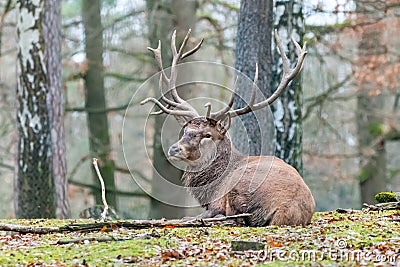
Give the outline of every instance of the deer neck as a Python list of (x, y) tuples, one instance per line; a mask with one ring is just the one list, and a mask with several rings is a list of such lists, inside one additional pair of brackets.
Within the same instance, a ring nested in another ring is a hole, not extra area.
[(244, 156), (238, 151), (233, 146), (229, 138), (226, 137), (218, 144), (217, 149), (216, 157), (210, 162), (205, 163), (201, 166), (188, 166), (182, 178), (185, 186), (190, 187), (199, 187), (204, 186), (210, 184), (214, 182), (218, 183), (218, 184), (228, 177), (229, 173), (236, 167), (238, 163)]

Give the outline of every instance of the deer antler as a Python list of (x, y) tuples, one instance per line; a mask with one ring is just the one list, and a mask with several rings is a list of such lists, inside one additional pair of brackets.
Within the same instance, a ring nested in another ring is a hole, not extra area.
[(228, 114), (231, 118), (245, 114), (254, 111), (261, 109), (273, 103), (282, 93), (289, 83), (300, 71), (303, 65), (305, 57), (307, 53), (306, 48), (306, 44), (305, 42), (302, 48), (292, 37), (292, 41), (296, 48), (296, 52), (298, 56), (298, 59), (296, 65), (292, 70), (290, 67), (290, 63), (284, 51), (282, 43), (278, 35), (276, 29), (274, 32), (276, 43), (282, 58), (283, 72), (282, 77), (280, 83), (277, 88), (271, 96), (267, 99), (258, 103), (254, 103), (256, 94), (258, 75), (258, 67), (256, 64), (256, 71), (253, 83), (252, 94), (249, 103), (245, 107), (233, 110), (230, 110), (232, 106), (235, 95), (235, 91), (233, 92), (230, 100), (228, 106), (221, 110), (215, 113), (211, 113), (210, 117), (218, 121), (225, 118)]
[[(171, 40), (171, 48), (173, 56), (171, 65), (170, 76), (168, 77), (163, 67), (161, 51), (161, 41), (159, 41), (156, 49), (149, 47), (147, 48), (153, 52), (159, 68), (161, 72), (161, 75), (159, 83), (161, 94), (161, 99), (165, 104), (165, 105), (158, 100), (152, 97), (146, 99), (141, 102), (141, 106), (151, 101), (160, 108), (160, 111), (151, 113), (154, 114), (158, 114), (165, 113), (180, 117), (192, 118), (199, 117), (199, 115), (195, 109), (178, 95), (176, 88), (177, 70), (177, 65), (185, 58), (193, 54), (199, 50), (203, 42), (203, 39), (192, 49), (184, 53), (184, 50), (190, 37), (191, 29), (189, 29), (179, 49), (176, 48), (176, 29), (173, 33)], [(167, 85), (167, 93), (171, 94), (172, 99), (167, 97), (162, 88), (163, 83)]]

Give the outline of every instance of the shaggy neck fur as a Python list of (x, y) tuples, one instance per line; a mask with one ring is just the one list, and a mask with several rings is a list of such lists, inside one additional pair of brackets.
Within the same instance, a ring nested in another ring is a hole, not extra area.
[(231, 171), (235, 169), (239, 161), (244, 158), (232, 145), (230, 139), (226, 137), (220, 141), (217, 147), (217, 153), (215, 158), (203, 168), (199, 168), (199, 166), (188, 166), (182, 178), (185, 186), (189, 187), (189, 191), (193, 196), (193, 197), (199, 201), (202, 206), (205, 206), (212, 201), (215, 200), (215, 193), (217, 193), (219, 188), (224, 185), (224, 182), (228, 177)]

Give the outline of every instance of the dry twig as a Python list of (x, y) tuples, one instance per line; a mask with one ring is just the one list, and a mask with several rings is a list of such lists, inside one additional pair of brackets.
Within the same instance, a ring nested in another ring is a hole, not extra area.
[(102, 194), (102, 200), (104, 207), (104, 209), (102, 213), (101, 214), (101, 221), (105, 221), (108, 211), (109, 207), (106, 200), (105, 192), (105, 188), (104, 181), (99, 170), (97, 162), (98, 162), (98, 160), (97, 158), (93, 158), (93, 164), (96, 171), (96, 172), (101, 184)]

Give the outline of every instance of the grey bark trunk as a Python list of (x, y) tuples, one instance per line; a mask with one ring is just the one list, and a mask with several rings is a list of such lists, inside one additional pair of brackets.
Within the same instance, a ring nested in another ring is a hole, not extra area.
[[(255, 72), (256, 63), (258, 63), (259, 73), (258, 86), (265, 98), (270, 95), (271, 73), (272, 58), (271, 51), (271, 43), (273, 20), (273, 1), (265, 0), (258, 0), (250, 1), (242, 0), (240, 7), (235, 54), (236, 58), (235, 68), (253, 80)], [(268, 108), (255, 112), (256, 116), (252, 113), (247, 114), (240, 117), (241, 123), (237, 118), (232, 125), (232, 141), (236, 148), (242, 153), (252, 155), (269, 154), (273, 154), (273, 144), (274, 130), (271, 117)], [(235, 98), (234, 108), (243, 107), (250, 98), (251, 92), (251, 87), (248, 82), (238, 80), (239, 85), (236, 91), (239, 97)], [(256, 101), (260, 100), (262, 96), (258, 95)], [(242, 85), (247, 83), (247, 87)], [(243, 123), (244, 128), (240, 126)]]
[[(273, 112), (276, 131), (275, 148), (275, 155), (294, 167), (302, 174), (303, 165), (302, 160), (302, 97), (301, 72), (289, 85), (288, 87), (272, 106), (271, 108)], [(292, 36), (298, 43), (302, 44), (304, 32), (304, 20), (302, 10), (302, 1), (298, 0), (290, 0), (288, 1), (276, 1), (275, 6), (275, 28), (277, 29), (283, 44), (286, 49), (288, 57), (293, 68), (297, 60), (296, 48), (291, 41)], [(281, 57), (277, 49), (273, 49), (272, 79), (272, 89), (277, 88), (281, 79), (282, 69)]]
[[(197, 1), (192, 0), (190, 1), (180, 0), (176, 1), (168, 0), (162, 1), (146, 0), (149, 16), (149, 36), (150, 46), (156, 47), (159, 39), (161, 40), (163, 61), (165, 64), (165, 68), (169, 67), (172, 57), (170, 48), (171, 36), (174, 29), (177, 29), (177, 44), (178, 46), (189, 28), (195, 27)], [(166, 115), (155, 116), (153, 143), (153, 167), (155, 171), (153, 172), (152, 195), (168, 194), (175, 199), (182, 199), (179, 202), (183, 203), (185, 200), (185, 196), (174, 195), (174, 192), (165, 192), (164, 188), (160, 188), (159, 179), (166, 179), (175, 184), (182, 185), (181, 177), (183, 172), (170, 164), (163, 151), (161, 140), (161, 131), (166, 129), (161, 127), (168, 127), (168, 125), (164, 125)], [(182, 207), (176, 207), (161, 202), (152, 197), (151, 201), (150, 218), (179, 218), (185, 216), (185, 209)], [(154, 84), (156, 96), (159, 96), (158, 84)], [(154, 64), (155, 71), (157, 69), (156, 64)], [(180, 95), (185, 98), (184, 94)]]
[(68, 198), (68, 183), (66, 173), (66, 151), (64, 125), (64, 97), (62, 85), (61, 68), (61, 0), (54, 0), (52, 1), (45, 1), (45, 16), (43, 28), (44, 39), (46, 40), (46, 45), (45, 56), (47, 68), (49, 95), (49, 107), (51, 112), (50, 116), (51, 124), (51, 130), (53, 162), (53, 168), (52, 168), (55, 185), (57, 199), (56, 200), (57, 205), (56, 214), (57, 218), (67, 218), (71, 217)]
[[(82, 17), (85, 30), (85, 48), (86, 58), (88, 62), (88, 69), (85, 75), (86, 107), (88, 109), (87, 120), (89, 132), (89, 140), (91, 156), (99, 159), (99, 166), (106, 188), (106, 197), (108, 204), (117, 209), (117, 198), (114, 192), (115, 188), (114, 173), (115, 166), (111, 154), (111, 150), (108, 119), (106, 112), (99, 112), (93, 113), (89, 110), (106, 110), (106, 103), (104, 81), (103, 54), (103, 30), (101, 20), (101, 0), (82, 0)], [(101, 194), (101, 190), (93, 192), (97, 204), (102, 205)], [(93, 182), (98, 185), (99, 181), (97, 176), (93, 169)]]
[(17, 116), (18, 142), (15, 190), (15, 206), (16, 216), (20, 218), (54, 218), (56, 214), (55, 192), (52, 168), (53, 164), (52, 153), (50, 115), (48, 103), (49, 99), (49, 94), (47, 65), (45, 61), (46, 45), (43, 33), (44, 7), (44, 0), (34, 2), (26, 1), (17, 1), (17, 7), (19, 12), (17, 29), (18, 43), (18, 81), (16, 97), (17, 101)]

